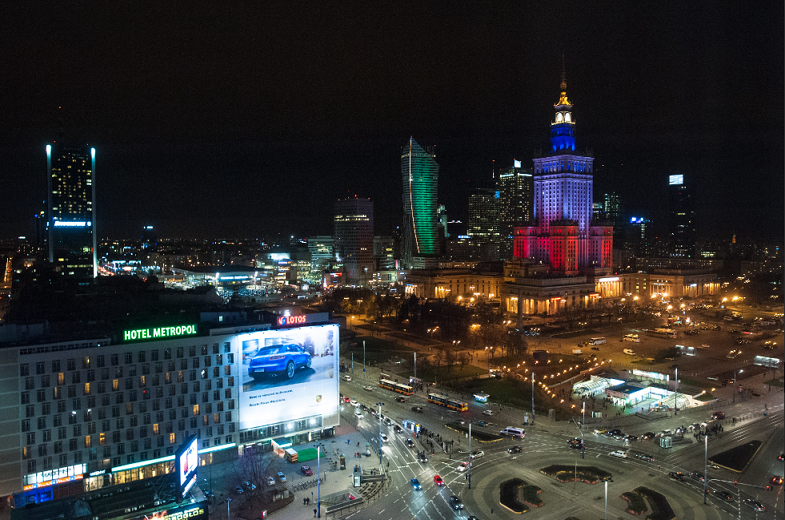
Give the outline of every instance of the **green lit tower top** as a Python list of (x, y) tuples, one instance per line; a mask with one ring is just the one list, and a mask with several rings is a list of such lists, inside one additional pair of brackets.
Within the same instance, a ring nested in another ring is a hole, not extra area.
[(404, 216), (402, 253), (404, 268), (412, 268), (415, 257), (434, 257), (439, 255), (437, 203), (438, 179), (439, 167), (434, 159), (434, 155), (425, 150), (411, 138), (401, 154), (401, 168), (402, 172)]

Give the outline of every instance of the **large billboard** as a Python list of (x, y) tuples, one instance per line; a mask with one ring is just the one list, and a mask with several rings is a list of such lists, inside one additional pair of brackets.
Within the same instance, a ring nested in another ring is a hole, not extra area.
[(183, 500), (189, 490), (195, 484), (197, 476), (196, 474), (199, 462), (198, 451), (198, 438), (192, 435), (182, 446), (175, 455), (175, 464), (177, 471), (179, 493), (178, 502)]
[(312, 416), (326, 416), (338, 413), (339, 401), (339, 369), (338, 365), (339, 329), (337, 324), (262, 331), (236, 335), (233, 340), (234, 352), (239, 352), (242, 362), (240, 374), (241, 383), (240, 396), (240, 426), (241, 430)]

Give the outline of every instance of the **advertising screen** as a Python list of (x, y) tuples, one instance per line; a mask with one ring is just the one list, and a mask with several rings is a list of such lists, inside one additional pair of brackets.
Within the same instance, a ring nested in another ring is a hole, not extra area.
[(180, 491), (180, 500), (183, 499), (190, 488), (196, 482), (196, 473), (199, 461), (198, 454), (198, 437), (191, 437), (178, 451), (175, 458), (178, 478), (178, 484)]
[(324, 417), (338, 412), (339, 376), (338, 358), (339, 330), (337, 323), (325, 325), (261, 331), (238, 335), (233, 339), (235, 352), (239, 351), (242, 362), (240, 373), (241, 384), (240, 395), (240, 429), (247, 429), (304, 417), (320, 415)]

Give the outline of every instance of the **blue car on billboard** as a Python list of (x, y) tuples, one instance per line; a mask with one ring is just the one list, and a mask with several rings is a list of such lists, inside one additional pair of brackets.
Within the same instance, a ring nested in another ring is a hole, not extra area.
[(266, 374), (282, 374), (288, 379), (292, 379), (295, 373), (298, 368), (310, 368), (312, 363), (310, 353), (298, 345), (294, 344), (287, 344), (283, 345), (274, 345), (260, 348), (254, 356), (250, 360), (248, 368), (248, 375), (257, 380), (261, 380)]

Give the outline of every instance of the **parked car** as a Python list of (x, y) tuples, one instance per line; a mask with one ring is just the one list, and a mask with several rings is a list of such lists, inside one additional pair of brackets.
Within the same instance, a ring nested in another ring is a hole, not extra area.
[(255, 490), (257, 486), (249, 481), (243, 481), (242, 484), (245, 488), (251, 491)]
[(412, 478), (410, 481), (411, 486), (416, 490), (421, 490), (422, 488), (422, 486), (417, 478)]
[(233, 490), (236, 494), (243, 494), (244, 491), (242, 487), (240, 486), (235, 486)]
[(313, 470), (307, 465), (302, 465), (301, 468), (302, 473), (307, 476), (312, 476), (313, 474)]
[(356, 407), (360, 406), (360, 404), (355, 398), (351, 398), (349, 401), (351, 405)]
[(490, 423), (489, 423), (485, 421), (479, 421), (475, 424), (478, 426), (485, 427), (489, 426)]
[(646, 432), (641, 436), (641, 440), (649, 440), (654, 438), (655, 437), (655, 433), (653, 432)]
[(485, 411), (484, 409), (482, 413), (485, 415), (491, 416), (493, 415), (493, 411), (489, 409), (486, 409)]
[(292, 379), (295, 373), (298, 368), (310, 368), (312, 362), (310, 353), (298, 345), (293, 344), (267, 346), (259, 349), (251, 359), (248, 366), (248, 375), (257, 380), (261, 380), (264, 376), (272, 373), (282, 375), (287, 379)]
[(349, 375), (345, 375), (341, 378), (345, 381), (348, 382), (352, 381), (352, 377)]
[(282, 472), (278, 472), (277, 475), (278, 481), (282, 483), (287, 481), (285, 474)]
[(274, 486), (275, 484), (275, 479), (271, 476), (267, 476), (263, 478), (267, 486)]
[(628, 434), (627, 434), (623, 436), (624, 441), (629, 442), (634, 442), (638, 440), (638, 437), (634, 435)]

